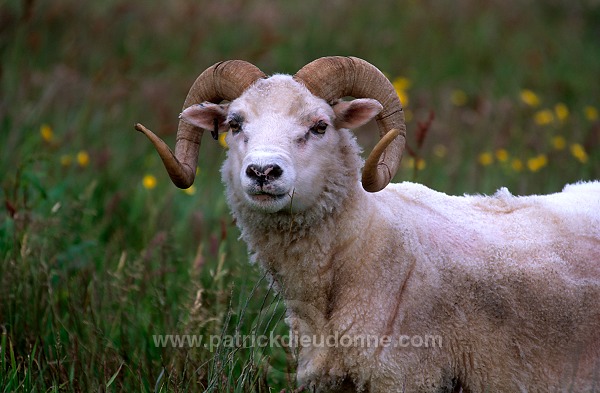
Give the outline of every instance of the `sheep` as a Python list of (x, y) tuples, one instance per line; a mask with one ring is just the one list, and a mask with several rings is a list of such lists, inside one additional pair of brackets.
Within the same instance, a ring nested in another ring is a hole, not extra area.
[[(588, 392), (600, 390), (600, 181), (567, 185), (559, 194), (515, 197), (504, 187), (491, 196), (472, 195), (450, 196), (411, 182), (389, 184), (400, 164), (406, 132), (402, 107), (389, 80), (374, 66), (359, 58), (325, 57), (308, 64), (294, 75), (267, 76), (252, 64), (239, 60), (217, 63), (201, 74), (189, 91), (180, 119), (175, 154), (161, 139), (139, 123), (135, 126), (153, 142), (175, 186), (189, 187), (194, 179), (202, 129), (225, 133), (229, 149), (221, 171), (228, 203), (249, 251), (250, 259), (262, 267), (285, 302), (291, 334), (297, 347), (297, 382), (316, 392)], [(361, 151), (351, 130), (376, 117), (382, 138), (363, 164)]]

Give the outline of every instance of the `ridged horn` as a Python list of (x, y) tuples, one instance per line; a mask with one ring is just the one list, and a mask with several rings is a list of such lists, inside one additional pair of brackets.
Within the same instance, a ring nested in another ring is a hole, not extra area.
[(305, 85), (313, 94), (329, 102), (348, 96), (356, 98), (374, 98), (382, 104), (383, 109), (376, 118), (380, 135), (380, 140), (367, 159), (362, 174), (362, 184), (364, 189), (369, 192), (376, 192), (382, 190), (391, 180), (398, 170), (405, 144), (406, 130), (402, 106), (393, 86), (384, 74), (371, 64), (364, 60), (354, 57), (342, 57), (337, 56), (320, 58), (306, 65), (295, 74), (294, 78)]
[[(199, 104), (206, 101), (214, 103), (219, 103), (224, 100), (230, 101), (236, 99), (251, 85), (257, 80), (266, 76), (262, 71), (250, 63), (240, 60), (231, 60), (217, 63), (200, 74), (190, 89), (183, 105), (183, 110), (194, 104)], [(172, 181), (178, 188), (188, 188), (193, 184), (194, 180), (203, 130), (192, 125), (180, 119), (176, 136), (175, 154), (172, 152), (168, 145), (151, 131), (139, 123), (135, 125), (135, 129), (145, 134), (155, 146)]]

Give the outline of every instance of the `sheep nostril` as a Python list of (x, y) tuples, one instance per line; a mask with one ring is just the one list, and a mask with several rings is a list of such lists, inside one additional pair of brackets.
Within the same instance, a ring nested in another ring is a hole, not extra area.
[(252, 165), (248, 165), (245, 172), (248, 177), (256, 181), (261, 185), (269, 181), (274, 180), (280, 177), (283, 173), (283, 169), (279, 165), (275, 164), (263, 166), (251, 164)]
[(282, 169), (279, 165), (275, 164), (272, 165), (267, 167), (264, 172), (266, 176), (267, 176), (274, 179), (278, 178), (283, 174), (283, 170)]
[(248, 165), (245, 172), (248, 177), (256, 180), (263, 176), (261, 169), (261, 167), (253, 165)]

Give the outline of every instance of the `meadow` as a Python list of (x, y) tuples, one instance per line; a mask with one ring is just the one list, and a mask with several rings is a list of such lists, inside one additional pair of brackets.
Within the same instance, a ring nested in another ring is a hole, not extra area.
[[(285, 310), (258, 267), (248, 264), (246, 250), (225, 203), (219, 170), (227, 147), (204, 136), (195, 185), (187, 191), (173, 187), (150, 143), (132, 128), (134, 123), (143, 122), (173, 145), (178, 118), (187, 91), (198, 74), (217, 61), (238, 58), (250, 61), (267, 73), (293, 73), (314, 58), (329, 55), (353, 55), (369, 60), (389, 76), (406, 108), (409, 150), (395, 181), (417, 181), (448, 194), (491, 193), (505, 185), (515, 194), (556, 193), (566, 183), (600, 178), (600, 3), (594, 0), (508, 1), (281, 1), (254, 0), (149, 2), (145, 1), (3, 0), (0, 4), (0, 325), (0, 392), (151, 392), (255, 392), (295, 391), (293, 354), (284, 346), (252, 345), (242, 342), (216, 342), (219, 337), (286, 335)], [(356, 134), (366, 152), (376, 143), (370, 124)], [(167, 335), (203, 338), (203, 342), (156, 342)]]

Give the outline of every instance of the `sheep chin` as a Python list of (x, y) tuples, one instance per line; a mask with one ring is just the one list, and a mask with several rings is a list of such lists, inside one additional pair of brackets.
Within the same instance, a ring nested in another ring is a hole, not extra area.
[(255, 211), (267, 213), (275, 213), (290, 207), (291, 199), (288, 194), (252, 193), (244, 193), (244, 200), (249, 208)]

